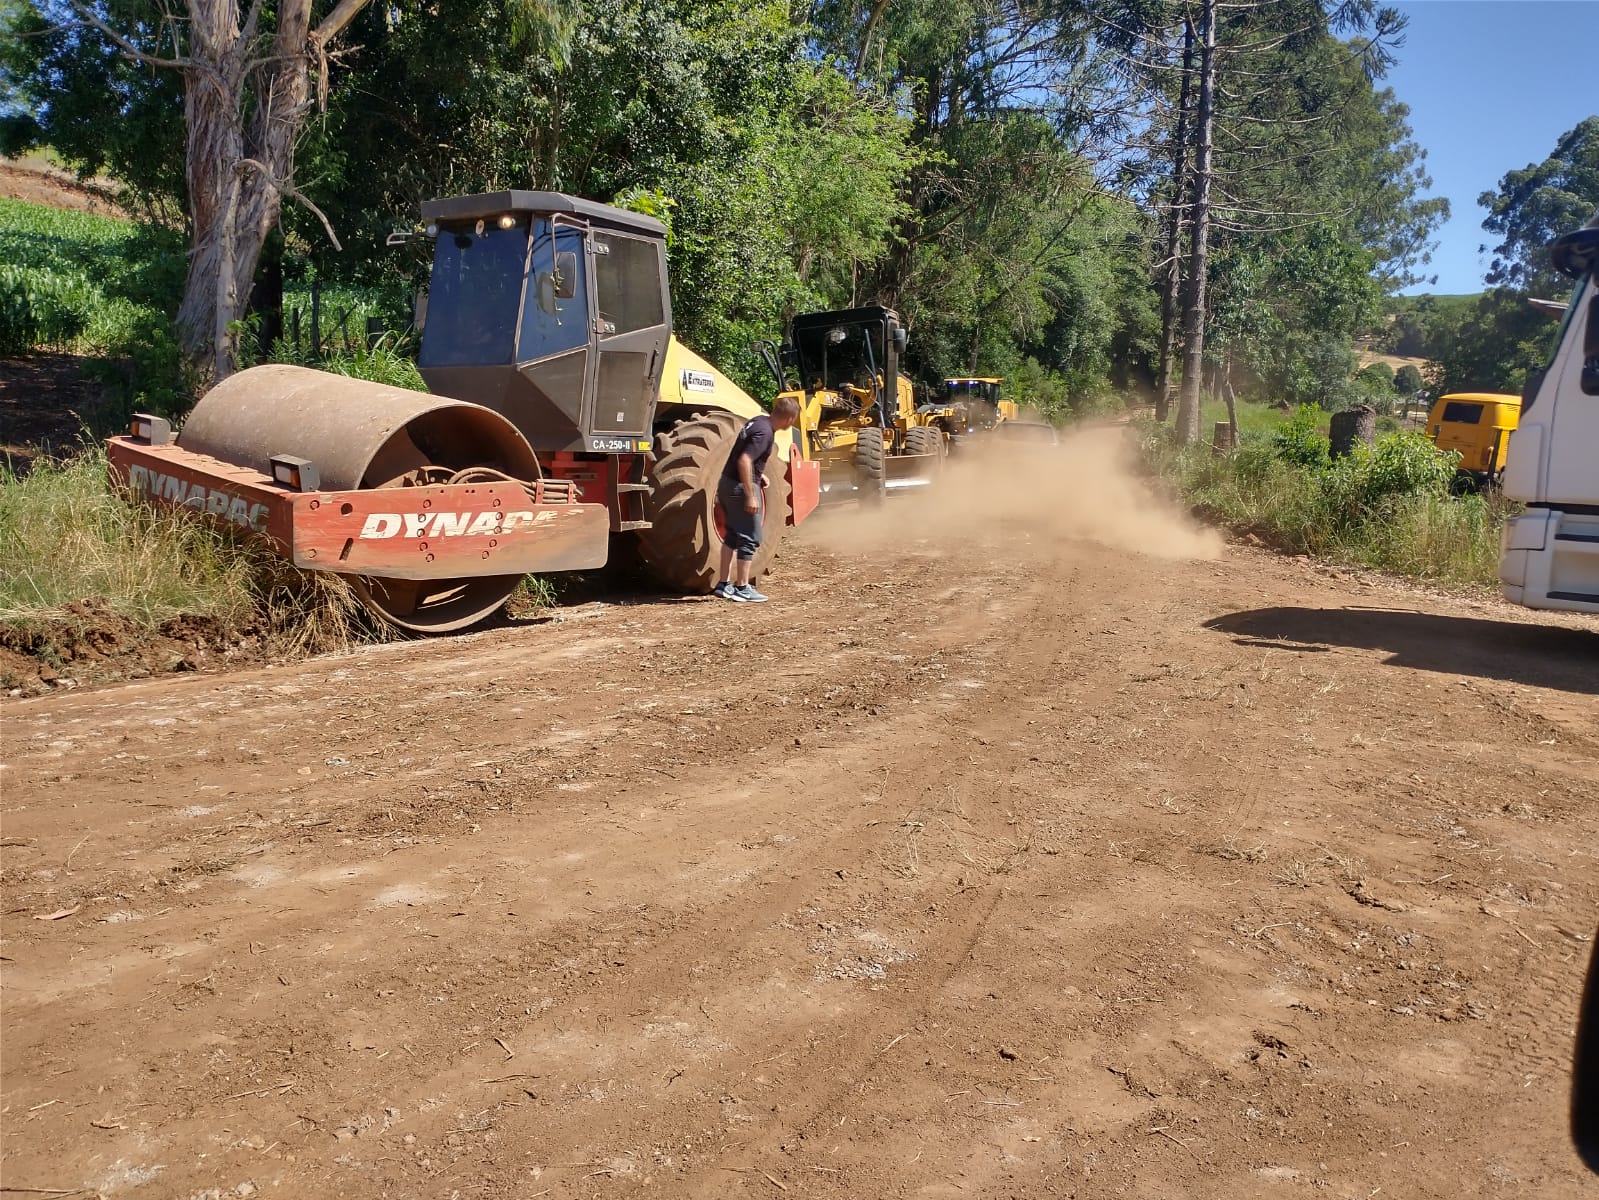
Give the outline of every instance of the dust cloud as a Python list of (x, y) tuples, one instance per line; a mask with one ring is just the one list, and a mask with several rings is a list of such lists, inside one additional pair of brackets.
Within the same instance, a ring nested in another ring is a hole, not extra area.
[(837, 552), (865, 554), (911, 543), (930, 543), (934, 549), (950, 549), (977, 540), (1023, 534), (1026, 554), (1065, 558), (1074, 542), (1087, 541), (1161, 559), (1213, 559), (1222, 555), (1223, 539), (1156, 495), (1135, 472), (1122, 427), (1107, 426), (1063, 432), (1058, 446), (989, 437), (973, 439), (947, 461), (939, 478), (930, 487), (892, 490), (882, 505), (846, 504), (821, 512), (806, 527), (813, 542)]

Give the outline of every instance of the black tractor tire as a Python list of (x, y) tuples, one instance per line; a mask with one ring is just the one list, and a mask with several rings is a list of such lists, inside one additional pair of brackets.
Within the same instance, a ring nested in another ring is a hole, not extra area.
[[(662, 585), (685, 592), (706, 593), (715, 585), (722, 543), (718, 531), (716, 491), (720, 477), (744, 420), (730, 413), (715, 411), (679, 421), (672, 429), (657, 434), (649, 478), (653, 488), (646, 501), (645, 514), (652, 527), (633, 533), (638, 552), (648, 575)], [(752, 578), (766, 572), (784, 532), (789, 503), (785, 464), (773, 453), (765, 470), (772, 482), (763, 495), (762, 542), (752, 563)]]
[(885, 492), (886, 472), (884, 431), (879, 428), (867, 427), (858, 432), (855, 447), (855, 466), (857, 482), (862, 498), (870, 501), (880, 499)]
[(905, 440), (906, 454), (915, 456), (934, 455), (942, 459), (945, 453), (945, 446), (942, 432), (935, 427), (919, 426), (908, 429)]

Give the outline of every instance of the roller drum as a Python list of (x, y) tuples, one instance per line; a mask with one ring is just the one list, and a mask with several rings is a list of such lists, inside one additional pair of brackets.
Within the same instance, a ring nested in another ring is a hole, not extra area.
[[(270, 458), (287, 454), (316, 464), (322, 490), (345, 491), (404, 486), (428, 467), (451, 473), (473, 467), (487, 467), (523, 481), (539, 478), (540, 466), (525, 438), (505, 418), (486, 408), (460, 401), (300, 367), (274, 364), (252, 368), (229, 377), (200, 400), (183, 426), (177, 442), (185, 449), (270, 475)], [(364, 603), (387, 622), (416, 632), (441, 633), (473, 624), (503, 604), (522, 579), (517, 574), (420, 581), (358, 576), (355, 586)]]

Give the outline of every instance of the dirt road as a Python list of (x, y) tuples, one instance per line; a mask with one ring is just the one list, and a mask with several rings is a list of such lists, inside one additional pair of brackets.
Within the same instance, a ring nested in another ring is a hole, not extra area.
[(765, 607), (686, 601), (584, 606), (553, 621), (230, 676), (181, 677), (8, 704), (4, 720), (4, 1185), (121, 1197), (1128, 1196), (1440, 1197), (1593, 1194), (1564, 1139), (1571, 1025), (1599, 908), (1599, 631), (1593, 625), (1403, 591), (1237, 547), (1212, 560), (1148, 559), (1030, 530), (917, 541), (865, 557), (820, 521), (786, 555)]

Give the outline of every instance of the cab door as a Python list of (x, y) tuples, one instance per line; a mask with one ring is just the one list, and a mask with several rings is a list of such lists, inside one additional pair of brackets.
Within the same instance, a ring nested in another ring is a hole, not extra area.
[(627, 451), (650, 438), (670, 327), (669, 303), (665, 286), (665, 254), (663, 242), (595, 228), (588, 237), (598, 353), (594, 379), (591, 450)]

